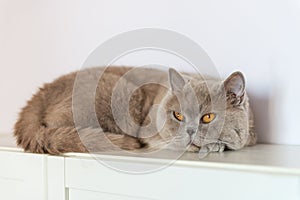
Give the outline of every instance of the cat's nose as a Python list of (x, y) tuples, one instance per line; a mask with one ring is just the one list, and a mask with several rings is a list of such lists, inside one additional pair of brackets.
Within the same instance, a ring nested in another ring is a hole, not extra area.
[(191, 136), (194, 134), (195, 134), (196, 130), (192, 128), (187, 128), (186, 132)]

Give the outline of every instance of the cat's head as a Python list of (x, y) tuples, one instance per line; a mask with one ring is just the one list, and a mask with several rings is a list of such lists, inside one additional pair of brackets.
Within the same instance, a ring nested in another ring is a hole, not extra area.
[(212, 78), (203, 77), (196, 75), (189, 75), (183, 76), (173, 69), (169, 69), (169, 80), (171, 88), (170, 92), (166, 96), (161, 105), (157, 119), (157, 123), (163, 122), (161, 133), (162, 137), (169, 138), (173, 138), (173, 142), (178, 142), (187, 146), (191, 149), (199, 149), (199, 147), (218, 142), (225, 144), (228, 149), (238, 149), (243, 147), (247, 141), (248, 137), (248, 101), (245, 92), (245, 81), (244, 76), (239, 72), (232, 73), (225, 81)]

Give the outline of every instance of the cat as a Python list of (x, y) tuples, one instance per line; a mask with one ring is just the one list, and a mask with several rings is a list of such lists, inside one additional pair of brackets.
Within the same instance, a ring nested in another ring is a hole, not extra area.
[(158, 149), (169, 147), (174, 149), (183, 147), (190, 151), (197, 151), (205, 149), (209, 151), (223, 151), (227, 149), (236, 150), (256, 143), (256, 135), (254, 131), (253, 116), (249, 107), (248, 99), (245, 89), (245, 79), (241, 72), (235, 72), (224, 81), (191, 73), (180, 73), (170, 67), (168, 72), (159, 69), (122, 67), (95, 67), (74, 72), (63, 76), (45, 85), (38, 91), (21, 111), (14, 128), (14, 134), (18, 145), (28, 152), (37, 153), (60, 154), (68, 152), (93, 152), (118, 150), (122, 149), (132, 151), (144, 149), (149, 150)]

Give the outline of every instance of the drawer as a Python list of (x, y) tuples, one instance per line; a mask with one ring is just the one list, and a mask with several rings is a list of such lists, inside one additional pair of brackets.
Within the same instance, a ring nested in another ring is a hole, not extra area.
[[(122, 195), (105, 193), (101, 192), (89, 191), (74, 189), (70, 189), (69, 192), (69, 200), (86, 200), (84, 199), (91, 200), (130, 200), (143, 200), (143, 198), (126, 196)], [(147, 200), (149, 200), (148, 198)]]
[[(162, 170), (156, 172), (145, 174), (131, 174), (125, 173), (108, 168), (96, 160), (75, 158), (66, 158), (66, 185), (70, 190), (70, 195), (77, 199), (74, 195), (78, 193), (82, 195), (86, 194), (97, 197), (101, 197), (102, 193), (118, 195), (143, 199), (156, 199), (167, 200), (165, 199), (179, 200), (197, 197), (207, 199), (227, 199), (234, 200), (247, 199), (251, 200), (256, 199), (266, 199), (279, 200), (286, 199), (288, 194), (288, 200), (299, 200), (299, 179), (297, 176), (266, 173), (239, 171), (220, 169), (200, 168), (185, 166), (176, 166), (176, 164)], [(149, 163), (136, 163), (131, 163), (133, 168), (148, 168)], [(114, 166), (125, 164), (128, 166), (128, 163), (113, 161), (106, 161), (107, 165), (110, 162)]]
[(21, 152), (8, 152), (2, 151), (0, 154), (0, 160), (2, 161), (0, 165), (0, 199), (19, 200), (24, 199), (37, 200), (41, 200), (45, 198), (46, 191), (45, 184), (45, 167), (44, 163), (45, 156), (36, 154), (25, 154)]

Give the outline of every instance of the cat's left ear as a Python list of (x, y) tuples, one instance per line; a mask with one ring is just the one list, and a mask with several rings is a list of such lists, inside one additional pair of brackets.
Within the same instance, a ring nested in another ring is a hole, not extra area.
[(170, 85), (172, 89), (172, 91), (182, 91), (185, 85), (185, 81), (183, 77), (180, 74), (180, 73), (175, 70), (176, 69), (170, 68), (169, 71), (169, 79)]
[(236, 105), (238, 105), (242, 103), (244, 98), (245, 90), (245, 80), (244, 75), (240, 72), (235, 72), (229, 76), (224, 82), (224, 85), (227, 97), (231, 104)]

